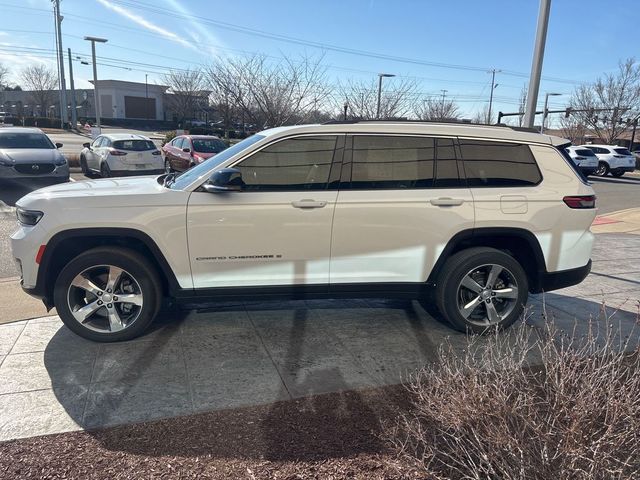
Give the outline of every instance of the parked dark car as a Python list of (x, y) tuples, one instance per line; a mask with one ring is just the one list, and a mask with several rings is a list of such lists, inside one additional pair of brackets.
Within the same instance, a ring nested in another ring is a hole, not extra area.
[(0, 181), (14, 181), (18, 183), (31, 183), (35, 180), (50, 183), (60, 183), (69, 181), (69, 167), (65, 158), (58, 149), (62, 147), (62, 143), (53, 144), (47, 135), (38, 128), (10, 127), (0, 128)]
[(221, 139), (215, 136), (195, 135), (184, 135), (173, 138), (173, 140), (162, 147), (164, 158), (165, 171), (170, 172), (175, 171), (180, 172), (185, 171), (193, 166), (197, 165), (223, 151), (227, 146)]

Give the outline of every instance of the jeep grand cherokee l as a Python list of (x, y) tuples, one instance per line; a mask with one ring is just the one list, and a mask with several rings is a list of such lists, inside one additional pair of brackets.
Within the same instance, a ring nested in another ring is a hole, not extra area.
[(12, 236), (13, 254), (21, 267), (23, 289), (56, 309), (63, 322), (78, 335), (97, 341), (126, 340), (141, 334), (151, 323), (165, 296), (178, 301), (241, 298), (378, 297), (424, 298), (429, 291), (443, 316), (458, 330), (478, 332), (507, 327), (520, 317), (530, 292), (542, 292), (580, 283), (590, 271), (593, 236), (589, 228), (596, 214), (594, 193), (564, 152), (567, 140), (505, 128), (451, 124), (396, 122), (337, 123), (274, 128), (252, 136), (182, 174), (78, 182), (36, 191), (17, 201), (18, 229)]

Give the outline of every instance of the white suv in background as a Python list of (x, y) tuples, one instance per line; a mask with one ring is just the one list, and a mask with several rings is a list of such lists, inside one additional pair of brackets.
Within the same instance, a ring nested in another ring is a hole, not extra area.
[(569, 155), (572, 161), (585, 176), (588, 176), (594, 174), (598, 168), (599, 160), (595, 153), (587, 147), (568, 146), (565, 150)]
[(98, 136), (92, 143), (85, 143), (80, 154), (80, 162), (83, 174), (97, 173), (104, 178), (116, 176), (159, 174), (164, 172), (164, 163), (161, 152), (149, 138), (140, 135), (124, 134), (107, 134)]
[(598, 145), (589, 144), (583, 145), (579, 148), (587, 148), (594, 152), (598, 158), (599, 164), (595, 174), (599, 176), (605, 176), (609, 173), (615, 177), (619, 177), (623, 176), (625, 172), (633, 172), (635, 169), (635, 158), (631, 152), (626, 148), (618, 146)]
[(225, 299), (376, 297), (433, 298), (440, 312), (457, 330), (478, 332), (509, 326), (520, 317), (529, 293), (553, 290), (581, 282), (590, 271), (593, 236), (589, 228), (596, 214), (594, 191), (566, 156), (567, 140), (503, 127), (403, 122), (336, 122), (327, 124), (273, 128), (248, 138), (182, 174), (78, 182), (36, 191), (17, 201), (19, 228), (12, 236), (12, 252), (21, 268), (23, 289), (57, 311), (63, 322), (78, 335), (97, 341), (127, 340), (141, 334), (153, 320), (165, 296), (181, 302)]

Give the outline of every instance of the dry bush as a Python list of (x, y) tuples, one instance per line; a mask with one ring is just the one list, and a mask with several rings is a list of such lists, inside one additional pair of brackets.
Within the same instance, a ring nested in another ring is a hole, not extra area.
[(390, 434), (400, 455), (420, 465), (429, 479), (625, 479), (640, 478), (640, 365), (638, 351), (632, 352), (630, 336), (622, 337), (608, 320), (600, 332), (596, 323), (591, 323), (585, 335), (565, 334), (554, 327), (552, 321), (543, 332), (524, 324), (509, 331), (470, 339), (470, 346), (460, 353), (450, 345), (440, 349), (437, 364), (424, 368), (412, 377), (408, 383), (415, 410), (403, 416)]

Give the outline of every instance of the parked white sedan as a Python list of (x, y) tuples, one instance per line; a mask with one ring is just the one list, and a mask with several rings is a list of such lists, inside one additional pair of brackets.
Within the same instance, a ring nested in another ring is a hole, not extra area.
[(152, 141), (144, 136), (133, 134), (107, 134), (98, 136), (92, 143), (84, 143), (80, 156), (80, 162), (83, 173), (98, 173), (104, 178), (115, 176), (144, 175), (164, 173), (164, 165), (161, 153)]

